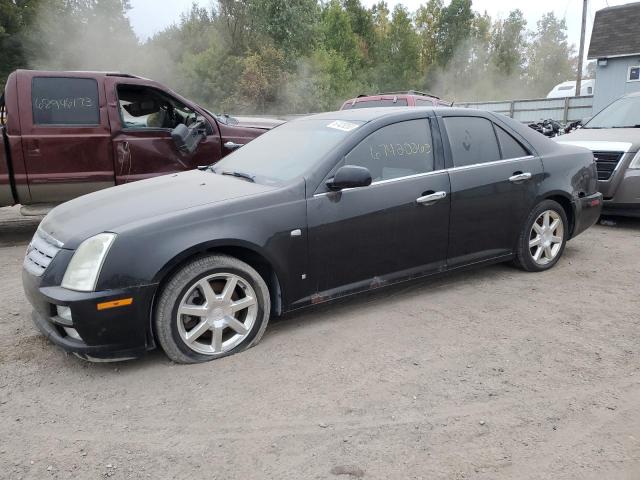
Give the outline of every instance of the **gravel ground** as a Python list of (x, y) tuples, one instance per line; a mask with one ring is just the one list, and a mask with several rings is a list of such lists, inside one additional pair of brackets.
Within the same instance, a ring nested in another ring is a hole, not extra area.
[(0, 209), (0, 478), (39, 479), (96, 478), (321, 479), (640, 479), (640, 221), (618, 219), (615, 226), (596, 226), (571, 242), (557, 268), (542, 274), (526, 274), (504, 264), (407, 285), (312, 309), (272, 322), (261, 344), (247, 352), (199, 366), (172, 365), (160, 351), (140, 360), (117, 364), (91, 364), (67, 355), (43, 339), (32, 325), (19, 278), (23, 253), (38, 220), (17, 218), (14, 209)]

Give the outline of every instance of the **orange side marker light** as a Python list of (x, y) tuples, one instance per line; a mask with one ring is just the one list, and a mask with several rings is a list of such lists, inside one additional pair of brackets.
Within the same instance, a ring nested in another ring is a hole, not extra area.
[(125, 298), (117, 300), (100, 303), (97, 304), (97, 309), (98, 311), (114, 308), (131, 305), (133, 302), (133, 297), (128, 297), (130, 298)]

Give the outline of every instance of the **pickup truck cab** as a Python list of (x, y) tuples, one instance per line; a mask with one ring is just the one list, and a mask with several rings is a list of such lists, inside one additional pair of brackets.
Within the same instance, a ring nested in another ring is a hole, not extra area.
[[(2, 113), (0, 156), (0, 206), (12, 205), (57, 204), (90, 192), (155, 176), (188, 170), (215, 163), (227, 154), (282, 122), (278, 121), (240, 122), (231, 117), (215, 115), (155, 81), (121, 73), (91, 72), (63, 72), (18, 70), (9, 75), (0, 106)], [(172, 131), (180, 125), (198, 129), (202, 137), (194, 149), (182, 148), (172, 139)]]

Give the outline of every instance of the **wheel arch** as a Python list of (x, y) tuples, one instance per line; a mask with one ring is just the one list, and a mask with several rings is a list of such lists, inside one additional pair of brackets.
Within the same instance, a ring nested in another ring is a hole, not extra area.
[[(249, 242), (234, 240), (218, 240), (220, 241), (209, 242), (193, 246), (177, 254), (164, 265), (157, 273), (154, 278), (154, 283), (158, 284), (158, 293), (162, 290), (164, 285), (172, 275), (186, 264), (199, 256), (216, 253), (225, 254), (236, 258), (246, 263), (255, 269), (263, 278), (269, 289), (273, 314), (279, 316), (283, 310), (281, 274), (277, 271), (275, 264), (261, 248)], [(153, 300), (151, 321), (153, 321), (156, 299)]]
[(576, 214), (573, 201), (570, 195), (565, 192), (559, 191), (550, 192), (542, 198), (541, 197), (540, 201), (548, 200), (552, 200), (556, 202), (562, 206), (566, 214), (569, 225), (569, 238), (571, 238), (573, 234), (575, 227), (575, 222)]

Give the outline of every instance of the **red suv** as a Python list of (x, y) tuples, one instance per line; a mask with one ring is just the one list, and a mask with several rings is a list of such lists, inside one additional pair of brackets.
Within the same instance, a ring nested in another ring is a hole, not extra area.
[(436, 106), (451, 106), (452, 104), (430, 94), (418, 91), (410, 90), (409, 91), (380, 93), (376, 95), (359, 95), (358, 97), (348, 100), (342, 105), (341, 110), (357, 108), (390, 107), (408, 106), (413, 107), (427, 106), (431, 107)]

